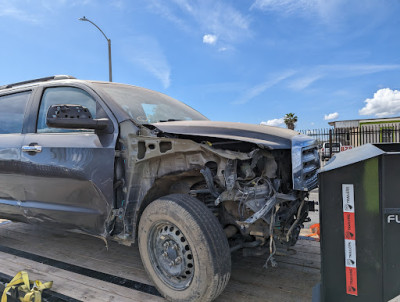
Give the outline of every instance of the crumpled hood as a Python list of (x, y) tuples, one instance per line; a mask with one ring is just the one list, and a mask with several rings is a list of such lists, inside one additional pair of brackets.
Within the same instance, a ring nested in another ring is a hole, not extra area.
[(248, 142), (260, 145), (272, 149), (290, 149), (292, 145), (292, 139), (302, 134), (295, 131), (277, 127), (249, 124), (229, 122), (199, 121), (176, 121), (172, 122), (164, 122), (151, 124), (163, 132), (167, 133), (194, 136), (199, 136), (221, 138), (229, 140), (234, 140)]

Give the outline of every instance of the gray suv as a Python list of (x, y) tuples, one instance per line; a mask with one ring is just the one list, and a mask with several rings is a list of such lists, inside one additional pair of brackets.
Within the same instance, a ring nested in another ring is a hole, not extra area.
[(212, 301), (222, 292), (229, 280), (231, 268), (231, 252), (241, 249), (263, 251), (268, 255), (267, 263), (274, 265), (275, 243), (291, 246), (295, 244), (312, 203), (306, 199), (308, 192), (317, 186), (318, 152), (314, 140), (291, 130), (266, 126), (212, 121), (188, 106), (166, 95), (143, 88), (122, 84), (81, 80), (68, 76), (55, 76), (35, 80), (0, 86), (0, 217), (18, 221), (80, 231), (129, 245), (137, 242), (145, 269), (162, 295), (169, 301)]

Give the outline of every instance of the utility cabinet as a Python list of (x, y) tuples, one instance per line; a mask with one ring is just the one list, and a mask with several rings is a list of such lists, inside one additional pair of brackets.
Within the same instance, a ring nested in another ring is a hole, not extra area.
[(319, 302), (343, 302), (352, 301), (373, 302), (388, 301), (400, 295), (400, 144), (368, 144), (336, 155), (320, 170), (319, 177), (320, 222), (321, 232), (321, 281)]

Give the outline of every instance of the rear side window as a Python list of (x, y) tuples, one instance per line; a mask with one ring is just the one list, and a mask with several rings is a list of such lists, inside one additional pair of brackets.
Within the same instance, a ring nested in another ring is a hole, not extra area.
[(83, 131), (88, 132), (93, 132), (93, 130), (78, 130), (55, 128), (48, 127), (46, 123), (47, 111), (51, 105), (72, 104), (77, 105), (81, 105), (87, 108), (90, 112), (93, 118), (96, 118), (96, 101), (85, 91), (81, 89), (73, 87), (57, 87), (53, 88), (47, 88), (44, 92), (41, 102), (39, 112), (37, 126), (37, 133), (48, 133), (79, 132)]
[(30, 90), (26, 92), (17, 93), (9, 95), (0, 96), (0, 134), (4, 134), (21, 133), (23, 125), (24, 115), (27, 103), (31, 93)]

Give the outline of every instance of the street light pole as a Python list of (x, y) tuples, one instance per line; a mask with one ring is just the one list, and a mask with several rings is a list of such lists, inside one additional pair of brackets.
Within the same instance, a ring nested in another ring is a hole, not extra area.
[(111, 39), (108, 38), (105, 34), (95, 23), (88, 19), (84, 16), (83, 18), (79, 18), (80, 21), (85, 21), (89, 22), (95, 26), (103, 35), (106, 39), (108, 43), (108, 52), (109, 70), (109, 82), (112, 82), (112, 69), (111, 52)]

